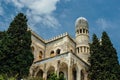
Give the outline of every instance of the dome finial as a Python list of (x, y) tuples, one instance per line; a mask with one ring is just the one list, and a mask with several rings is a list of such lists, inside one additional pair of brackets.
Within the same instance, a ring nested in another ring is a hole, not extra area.
[(84, 17), (81, 17), (77, 18), (77, 19), (75, 23), (75, 26), (78, 27), (78, 26), (81, 27), (88, 27), (88, 22), (86, 18)]
[(81, 20), (87, 21), (88, 20), (84, 17), (79, 17), (78, 19), (77, 17), (76, 23), (77, 23)]

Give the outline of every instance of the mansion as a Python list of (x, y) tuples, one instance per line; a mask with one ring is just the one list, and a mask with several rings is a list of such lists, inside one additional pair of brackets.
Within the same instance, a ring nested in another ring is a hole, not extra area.
[(90, 56), (89, 37), (89, 27), (87, 19), (83, 18), (85, 17), (80, 17), (76, 20), (75, 25), (75, 39), (70, 36), (67, 32), (57, 36), (49, 40), (45, 40), (35, 33), (36, 32), (31, 31), (32, 35), (31, 37), (32, 39), (32, 43), (31, 45), (34, 57), (34, 61), (30, 69), (30, 75), (34, 77), (34, 76), (38, 76), (43, 78), (43, 80), (47, 80), (48, 76), (49, 78), (50, 73), (56, 73), (58, 77), (61, 74), (63, 74), (66, 80), (88, 80), (88, 69), (90, 65), (88, 62), (88, 57)]

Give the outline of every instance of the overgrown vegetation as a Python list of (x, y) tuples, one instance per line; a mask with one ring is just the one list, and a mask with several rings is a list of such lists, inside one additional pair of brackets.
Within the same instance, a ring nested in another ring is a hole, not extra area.
[(65, 79), (63, 74), (60, 74), (58, 78), (57, 75), (54, 73), (50, 74), (50, 75), (48, 79), (49, 80), (67, 80)]

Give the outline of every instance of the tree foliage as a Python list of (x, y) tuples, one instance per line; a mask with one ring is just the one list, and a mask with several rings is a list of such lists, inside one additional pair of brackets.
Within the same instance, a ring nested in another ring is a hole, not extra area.
[(115, 49), (112, 44), (110, 39), (106, 32), (103, 32), (102, 35), (101, 39), (103, 40), (100, 42), (94, 33), (93, 37), (93, 41), (91, 45), (90, 46), (91, 50), (90, 51), (91, 57), (89, 59), (91, 65), (90, 67), (89, 74), (89, 78), (92, 80), (118, 80), (120, 79), (119, 74), (120, 76), (119, 65), (117, 55), (117, 53)]
[(6, 73), (10, 75), (14, 75), (18, 74), (19, 76), (28, 75), (29, 71), (29, 69), (33, 61), (33, 56), (32, 54), (30, 44), (31, 46), (31, 32), (29, 31), (27, 31), (27, 21), (26, 17), (23, 13), (19, 13), (14, 19), (11, 23), (8, 29), (4, 34), (4, 36), (1, 40), (0, 47), (1, 47), (2, 51), (0, 50), (3, 55), (4, 55), (0, 61), (1, 65), (0, 66), (1, 70), (0, 68), (0, 73)]
[(102, 50), (101, 49), (102, 55), (102, 63), (101, 67), (103, 70), (103, 74), (101, 74), (105, 77), (102, 79), (111, 80), (119, 80), (118, 76), (120, 75), (118, 75), (120, 71), (118, 71), (119, 69), (119, 64), (116, 50), (115, 49), (113, 46), (113, 45), (107, 33), (105, 32), (103, 32), (102, 35), (102, 46), (101, 44)]
[(89, 78), (92, 80), (97, 80), (97, 79), (99, 75), (97, 74), (100, 74), (100, 60), (101, 62), (100, 58), (101, 60), (100, 55), (101, 55), (100, 48), (100, 44), (98, 39), (96, 35), (94, 34), (93, 33), (92, 42), (90, 45), (90, 55), (91, 55), (89, 59), (89, 61), (91, 65), (90, 69), (89, 70)]

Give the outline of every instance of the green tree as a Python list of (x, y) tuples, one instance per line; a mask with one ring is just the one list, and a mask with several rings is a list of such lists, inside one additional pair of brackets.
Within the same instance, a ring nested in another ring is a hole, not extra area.
[(99, 76), (101, 70), (100, 69), (100, 65), (101, 57), (100, 59), (101, 54), (100, 49), (100, 44), (98, 39), (96, 35), (94, 34), (93, 33), (92, 42), (90, 45), (90, 55), (92, 56), (89, 57), (89, 61), (91, 65), (89, 69), (89, 78), (92, 80), (98, 80), (98, 76)]
[(101, 61), (102, 59), (101, 67), (102, 71), (101, 75), (101, 79), (106, 80), (119, 80), (118, 76), (119, 77), (120, 76), (119, 73), (120, 71), (118, 71), (119, 69), (119, 64), (116, 50), (115, 49), (113, 46), (113, 44), (112, 44), (110, 39), (106, 32), (103, 32), (102, 35), (102, 43), (101, 47), (102, 49), (101, 50), (102, 54)]
[(1, 34), (5, 37), (2, 37), (1, 41), (0, 39), (0, 74), (6, 73), (10, 71), (10, 67), (8, 65), (9, 58), (10, 54), (9, 56), (10, 50), (10, 45), (12, 48), (11, 43), (11, 42), (7, 33), (5, 32), (4, 32)]
[(28, 75), (29, 71), (29, 69), (33, 61), (33, 56), (32, 54), (30, 44), (31, 46), (31, 32), (29, 31), (27, 31), (28, 26), (27, 25), (27, 21), (26, 17), (23, 13), (19, 13), (14, 19), (11, 23), (7, 31), (7, 33), (9, 36), (10, 42), (11, 40), (10, 44), (11, 43), (9, 47), (10, 47), (10, 52), (8, 56), (9, 57), (7, 63), (10, 68), (9, 68), (11, 72), (12, 76), (13, 75), (19, 74), (17, 75), (22, 76)]

